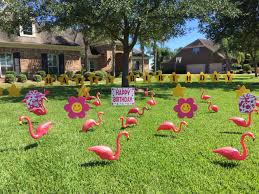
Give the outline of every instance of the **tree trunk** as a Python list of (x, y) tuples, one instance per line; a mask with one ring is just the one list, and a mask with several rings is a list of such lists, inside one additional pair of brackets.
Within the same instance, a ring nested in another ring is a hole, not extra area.
[(87, 53), (89, 45), (89, 41), (88, 40), (84, 35), (83, 39), (85, 48), (84, 49), (85, 58), (84, 61), (84, 68), (87, 70), (85, 71), (90, 71), (89, 62), (88, 57), (88, 53)]
[(123, 63), (122, 66), (122, 87), (129, 87), (128, 78), (127, 80), (129, 65), (129, 52), (130, 54), (128, 43), (129, 45), (128, 40), (125, 40), (123, 43), (123, 54), (122, 58), (123, 56), (122, 63)]
[(116, 45), (115, 41), (112, 41), (112, 75), (115, 76), (116, 68), (115, 70), (116, 66), (115, 60), (116, 54), (115, 56), (116, 49)]
[(258, 77), (257, 71), (257, 67), (256, 56), (256, 51), (257, 50), (253, 49), (251, 57), (252, 57), (253, 65), (255, 69), (255, 77)]
[(226, 72), (231, 70), (230, 66), (230, 62), (229, 58), (228, 53), (225, 53), (226, 57)]
[(153, 50), (154, 56), (154, 69), (156, 73), (157, 70), (157, 53), (156, 46), (156, 42), (154, 42)]
[(141, 47), (141, 56), (142, 58), (141, 57), (142, 67), (142, 73), (144, 73), (144, 45), (142, 42)]

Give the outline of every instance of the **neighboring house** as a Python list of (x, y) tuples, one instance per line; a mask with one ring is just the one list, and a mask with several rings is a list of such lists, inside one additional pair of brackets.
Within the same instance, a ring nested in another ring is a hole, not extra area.
[(39, 70), (45, 70), (47, 73), (60, 74), (64, 73), (65, 71), (72, 70), (74, 71), (81, 70), (81, 60), (80, 53), (82, 49), (80, 45), (75, 43), (76, 42), (70, 39), (74, 37), (69, 34), (59, 35), (54, 33), (42, 32), (38, 33), (35, 25), (31, 23), (31, 26), (27, 26), (26, 28), (20, 27), (20, 31), (18, 35), (12, 35), (8, 36), (5, 32), (0, 32), (0, 76), (5, 75), (5, 72), (10, 70), (18, 73), (23, 72), (27, 72), (30, 76)]
[[(99, 43), (91, 45), (88, 54), (89, 61), (88, 68), (91, 71), (95, 71), (102, 70), (108, 72), (112, 72), (113, 70), (112, 64), (113, 50), (112, 44), (104, 41), (104, 42)], [(141, 59), (141, 53), (135, 49), (130, 53), (129, 64), (129, 71), (133, 71), (138, 70), (142, 72)], [(122, 61), (123, 49), (122, 44), (118, 41), (116, 41), (115, 58), (115, 74), (118, 75), (122, 72), (122, 67), (123, 63)], [(146, 54), (144, 57), (144, 71), (148, 71), (149, 69), (149, 58)]]
[(196, 40), (180, 50), (169, 62), (165, 63), (162, 64), (162, 69), (163, 73), (170, 73), (174, 72), (179, 73), (184, 73), (188, 72), (193, 73), (198, 73), (202, 72), (207, 73), (212, 73), (215, 71), (221, 72), (224, 71), (225, 63), (225, 56), (217, 51), (219, 47), (216, 43), (215, 45), (214, 42), (210, 40), (202, 39), (198, 39)]

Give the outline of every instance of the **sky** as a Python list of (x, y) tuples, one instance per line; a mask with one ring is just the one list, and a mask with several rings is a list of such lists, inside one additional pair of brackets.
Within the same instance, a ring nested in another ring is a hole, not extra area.
[(198, 25), (198, 21), (196, 20), (191, 20), (193, 21), (189, 21), (186, 23), (186, 27), (187, 29), (186, 34), (180, 37), (176, 38), (172, 38), (163, 45), (166, 47), (168, 47), (172, 49), (172, 50), (176, 49), (180, 47), (183, 47), (189, 44), (199, 38), (206, 38), (205, 35), (204, 35), (199, 32)]

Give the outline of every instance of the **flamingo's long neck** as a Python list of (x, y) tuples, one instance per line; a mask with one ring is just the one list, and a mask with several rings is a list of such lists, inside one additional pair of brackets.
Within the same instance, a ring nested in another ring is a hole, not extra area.
[(102, 121), (101, 114), (98, 114), (97, 116), (98, 118), (98, 122), (97, 120), (96, 124), (98, 127), (100, 125)]
[(124, 128), (128, 127), (127, 126), (124, 122), (124, 117), (122, 117), (120, 118), (122, 123), (121, 122), (121, 127)]
[(173, 131), (177, 133), (178, 133), (182, 130), (183, 122), (180, 122), (179, 127), (179, 128), (176, 127), (172, 128)]
[(32, 138), (36, 138), (39, 137), (35, 134), (34, 134), (31, 121), (29, 121), (31, 120), (27, 117), (22, 118), (25, 119), (27, 121), (29, 128), (29, 132)]
[(42, 108), (43, 112), (46, 112), (47, 110), (44, 103), (44, 99), (42, 102)]
[(139, 115), (143, 115), (144, 114), (144, 110), (147, 108), (143, 107), (141, 112), (139, 111), (138, 113)]
[(243, 151), (241, 155), (240, 156), (241, 161), (242, 160), (246, 158), (247, 154), (247, 149), (245, 144), (244, 141), (246, 135), (242, 135), (241, 138), (240, 143), (242, 147), (242, 151)]
[(201, 97), (202, 99), (204, 92), (204, 90), (202, 90)]
[(210, 101), (208, 104), (208, 110), (211, 110), (211, 107), (212, 103)]
[(115, 153), (112, 157), (111, 160), (117, 160), (119, 156), (120, 152), (120, 139), (122, 135), (123, 134), (119, 134), (117, 137), (116, 142), (116, 149)]
[(251, 122), (252, 112), (250, 112), (248, 116), (248, 120), (246, 124), (247, 127), (250, 126)]
[(99, 96), (99, 94), (97, 94), (96, 97), (98, 102), (101, 103)]

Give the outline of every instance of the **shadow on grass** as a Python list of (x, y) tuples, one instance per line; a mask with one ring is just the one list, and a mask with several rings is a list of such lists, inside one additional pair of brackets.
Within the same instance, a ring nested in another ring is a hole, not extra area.
[(231, 169), (237, 167), (239, 164), (231, 162), (225, 161), (224, 162), (220, 161), (213, 161), (212, 163), (216, 165), (218, 165), (222, 167), (227, 169)]
[(37, 142), (35, 143), (29, 144), (24, 147), (24, 149), (25, 151), (38, 147), (38, 143)]
[(171, 135), (159, 134), (154, 134), (155, 137), (168, 138), (174, 138), (172, 139), (176, 138), (176, 136), (169, 134)]
[(0, 150), (1, 154), (3, 152), (5, 152), (18, 151), (18, 149), (14, 148), (1, 148)]
[(237, 134), (241, 135), (243, 133), (241, 132), (235, 132), (223, 131), (225, 132), (221, 132), (219, 133), (230, 134)]
[(79, 165), (82, 167), (89, 167), (104, 166), (109, 165), (112, 163), (109, 161), (90, 161), (92, 162), (87, 162)]

